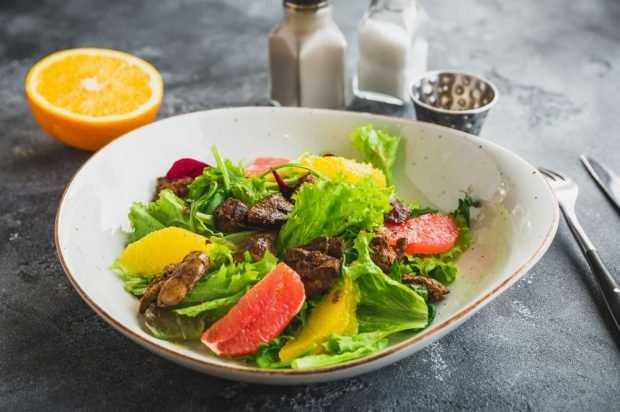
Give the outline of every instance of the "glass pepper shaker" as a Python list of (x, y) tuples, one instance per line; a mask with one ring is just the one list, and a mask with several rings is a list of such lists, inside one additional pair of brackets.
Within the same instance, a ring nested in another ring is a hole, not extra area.
[(411, 80), (426, 71), (428, 48), (428, 43), (423, 35), (421, 27), (426, 20), (426, 15), (416, 0), (372, 0), (369, 9), (359, 24), (359, 57), (356, 76), (354, 77), (353, 92), (359, 98), (397, 105), (402, 105), (406, 99), (408, 86)]

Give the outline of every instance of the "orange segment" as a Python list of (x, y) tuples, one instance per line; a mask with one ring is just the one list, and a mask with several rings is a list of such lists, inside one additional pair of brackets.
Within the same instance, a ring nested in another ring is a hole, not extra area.
[(212, 247), (205, 237), (199, 235), (181, 228), (173, 227), (168, 227), (151, 233), (136, 241), (129, 244), (118, 259), (118, 263), (124, 267), (127, 271), (134, 273), (153, 274), (160, 274), (168, 264), (180, 262), (190, 251), (201, 251), (208, 253)]
[(354, 160), (336, 156), (317, 156), (307, 155), (302, 157), (297, 161), (301, 164), (310, 167), (327, 176), (331, 177), (335, 177), (339, 175), (343, 175), (348, 183), (358, 183), (368, 176), (381, 187), (386, 187), (386, 179), (383, 172), (373, 167), (371, 164), (358, 162)]
[(31, 109), (36, 120), (44, 130), (64, 143), (83, 149), (96, 150), (115, 138), (135, 128), (150, 122), (155, 116), (163, 97), (163, 85), (161, 77), (155, 68), (146, 61), (126, 53), (107, 49), (83, 48), (60, 51), (48, 56), (33, 66), (26, 79), (26, 92)]
[(309, 315), (307, 322), (297, 337), (293, 340), (286, 343), (279, 353), (281, 361), (291, 361), (306, 353), (320, 353), (322, 349), (321, 344), (326, 338), (334, 334), (347, 336), (354, 335), (357, 331), (357, 324), (356, 311), (359, 298), (358, 290), (350, 278), (346, 276), (343, 285), (337, 285), (326, 295), (322, 299)]

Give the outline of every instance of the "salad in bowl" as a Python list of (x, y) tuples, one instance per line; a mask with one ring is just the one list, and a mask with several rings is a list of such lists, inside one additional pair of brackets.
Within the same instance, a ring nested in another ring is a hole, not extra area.
[(248, 163), (226, 159), (216, 146), (212, 147), (215, 164), (207, 164), (198, 159), (182, 158), (173, 163), (165, 175), (154, 179), (156, 188), (151, 203), (134, 203), (129, 210), (130, 229), (127, 246), (111, 267), (121, 277), (126, 291), (139, 299), (138, 314), (147, 330), (155, 337), (180, 343), (202, 342), (213, 354), (262, 368), (312, 369), (347, 362), (382, 350), (398, 334), (419, 332), (433, 323), (436, 302), (449, 298), (449, 286), (458, 275), (457, 259), (472, 245), (470, 209), (478, 206), (467, 190), (463, 192), (456, 209), (446, 211), (417, 205), (414, 199), (403, 199), (393, 183), (392, 171), (401, 139), (369, 125), (352, 130), (350, 140), (364, 162), (329, 153), (302, 153), (296, 158), (259, 157)]

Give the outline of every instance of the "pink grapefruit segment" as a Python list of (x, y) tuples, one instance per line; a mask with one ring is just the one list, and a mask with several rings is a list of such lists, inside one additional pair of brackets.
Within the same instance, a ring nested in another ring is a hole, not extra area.
[(246, 176), (259, 176), (263, 174), (272, 168), (289, 162), (289, 160), (285, 158), (271, 157), (259, 157), (255, 159), (254, 163), (246, 168), (245, 171)]
[(390, 246), (395, 246), (398, 239), (403, 238), (407, 239), (407, 245), (404, 251), (408, 254), (435, 254), (447, 251), (453, 247), (458, 238), (458, 227), (453, 217), (440, 214), (424, 214), (400, 224), (385, 224), (385, 231), (390, 241)]
[(279, 263), (273, 270), (249, 290), (227, 314), (215, 323), (203, 334), (201, 341), (216, 354), (222, 356), (239, 356), (252, 354), (257, 352), (259, 344), (268, 342), (277, 337), (299, 311), (305, 300), (305, 293), (303, 284), (298, 274), (284, 263)]

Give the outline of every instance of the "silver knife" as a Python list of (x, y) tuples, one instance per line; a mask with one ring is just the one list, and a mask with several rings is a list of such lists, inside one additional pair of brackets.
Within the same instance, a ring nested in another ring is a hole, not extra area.
[(591, 157), (581, 155), (580, 158), (585, 167), (604, 192), (620, 212), (620, 177), (617, 175), (610, 169)]

